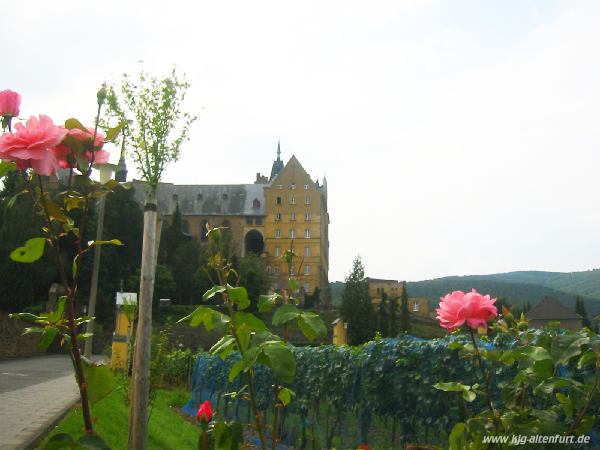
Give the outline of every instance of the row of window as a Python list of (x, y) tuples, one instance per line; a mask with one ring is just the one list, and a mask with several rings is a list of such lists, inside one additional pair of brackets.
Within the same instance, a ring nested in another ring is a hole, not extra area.
[[(294, 239), (297, 237), (296, 232), (297, 231), (293, 228), (289, 230), (289, 238)], [(275, 228), (275, 238), (281, 238), (282, 236), (281, 229), (277, 228), (276, 230)], [(311, 229), (307, 228), (304, 233), (304, 238), (311, 238)]]
[[(277, 195), (276, 200), (276, 204), (278, 205), (282, 205), (283, 203), (283, 197)], [(296, 196), (291, 196), (289, 202), (289, 203), (293, 205), (297, 204), (297, 201)], [(309, 195), (305, 196), (305, 204), (307, 205), (311, 204), (311, 197), (312, 196)]]
[[(311, 255), (311, 249), (309, 246), (305, 246), (304, 249), (304, 256), (306, 257), (310, 257)], [(275, 257), (279, 257), (282, 255), (281, 251), (281, 247), (277, 246), (276, 248), (275, 246)]]
[[(309, 212), (305, 212), (304, 216), (304, 220), (307, 221), (311, 221), (312, 215), (310, 211)], [(291, 212), (290, 215), (290, 221), (296, 221), (297, 216), (296, 212)], [(277, 221), (281, 221), (282, 219), (282, 213), (277, 212), (275, 215), (275, 220)]]
[[(290, 185), (290, 189), (296, 189), (296, 185), (297, 184), (293, 183)], [(277, 187), (277, 189), (281, 190), (283, 189), (283, 185), (282, 184), (278, 184)], [(307, 184), (305, 184), (304, 187), (305, 190), (307, 190), (309, 189), (309, 185)]]
[[(267, 266), (266, 269), (267, 273), (270, 274), (278, 275), (281, 273), (280, 266), (278, 265), (274, 265), (271, 269), (271, 266)], [(303, 268), (303, 275), (308, 276), (311, 274), (311, 266), (309, 265), (304, 265)], [(291, 267), (290, 275), (292, 276), (296, 275), (296, 270), (295, 265)]]

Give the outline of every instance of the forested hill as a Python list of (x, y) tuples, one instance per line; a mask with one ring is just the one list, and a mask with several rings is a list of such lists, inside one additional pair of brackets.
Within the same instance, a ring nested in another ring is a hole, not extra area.
[[(479, 293), (489, 294), (496, 298), (505, 297), (513, 304), (522, 306), (528, 303), (533, 306), (546, 296), (552, 297), (574, 311), (576, 294), (561, 291), (540, 285), (525, 283), (503, 281), (482, 276), (464, 276), (462, 277), (447, 277), (423, 281), (407, 283), (407, 288), (410, 296), (427, 298), (432, 306), (438, 302), (440, 297), (449, 292), (457, 290), (469, 291), (474, 287)], [(588, 315), (592, 317), (600, 313), (600, 299), (581, 296), (584, 301)]]
[[(600, 315), (600, 268), (588, 271), (565, 273), (561, 272), (523, 271), (485, 275), (453, 276), (407, 283), (407, 288), (410, 296), (427, 298), (432, 306), (437, 304), (440, 297), (451, 291), (458, 290), (468, 291), (473, 288), (482, 293), (489, 294), (495, 297), (506, 297), (512, 303), (519, 305), (529, 304), (533, 306), (546, 296), (552, 297), (571, 309), (575, 309), (575, 298), (579, 294), (584, 301), (589, 317)], [(331, 283), (333, 299), (340, 299), (343, 288), (343, 282)]]

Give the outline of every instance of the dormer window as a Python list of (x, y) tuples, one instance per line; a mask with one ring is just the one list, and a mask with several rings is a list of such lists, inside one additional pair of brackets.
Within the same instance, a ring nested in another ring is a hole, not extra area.
[(279, 189), (279, 190), (283, 189), (283, 185), (279, 184), (278, 186), (277, 184), (277, 189)]
[(172, 198), (174, 202), (178, 202), (179, 199), (178, 194), (173, 194)]
[(229, 200), (228, 199), (228, 194), (224, 193), (222, 196), (222, 199), (225, 201)]
[(197, 201), (203, 201), (203, 195), (202, 193), (198, 193), (196, 197)]
[(294, 183), (291, 184), (291, 189), (294, 190), (296, 189), (296, 184)]
[(309, 185), (307, 184), (305, 184), (304, 187), (305, 190), (308, 190), (309, 189)]
[(261, 205), (261, 204), (259, 200), (255, 198), (253, 201), (253, 209), (259, 209)]

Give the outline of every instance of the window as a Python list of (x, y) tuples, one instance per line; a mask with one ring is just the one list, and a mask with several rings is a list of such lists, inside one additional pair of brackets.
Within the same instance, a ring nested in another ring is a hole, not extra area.
[(202, 193), (198, 193), (196, 197), (197, 201), (202, 201), (203, 199), (203, 195)]
[(276, 199), (276, 203), (277, 205), (281, 205), (282, 203), (282, 197), (278, 196)]
[(271, 267), (272, 266), (268, 265), (267, 264), (266, 269), (267, 274), (271, 274)]
[(275, 229), (275, 238), (281, 238), (281, 229)]
[(306, 230), (305, 228), (305, 232), (304, 234), (305, 238), (310, 238), (311, 236), (311, 231), (308, 227)]
[(257, 225), (262, 225), (263, 221), (261, 217), (257, 217), (254, 219), (254, 223)]
[(296, 219), (296, 213), (294, 212), (293, 211), (290, 215), (290, 219), (291, 221), (295, 221)]
[(296, 189), (296, 184), (294, 183), (291, 184), (291, 189), (294, 190)]
[(222, 199), (225, 201), (229, 200), (228, 199), (228, 194), (224, 193), (222, 196)]
[(179, 199), (178, 194), (173, 194), (172, 197), (173, 201), (178, 202)]
[(279, 190), (283, 189), (283, 185), (279, 184), (278, 186), (277, 184), (277, 189), (279, 189)]
[(289, 233), (289, 237), (293, 239), (296, 238), (296, 233), (295, 229), (291, 228)]
[(310, 275), (310, 265), (305, 265), (304, 268), (304, 275), (306, 276)]
[(252, 225), (253, 223), (253, 218), (251, 217), (247, 217), (246, 220), (246, 224), (248, 225)]
[(305, 204), (311, 204), (311, 199), (310, 195), (307, 195), (305, 198)]
[(290, 199), (290, 204), (291, 204), (295, 205), (296, 203), (296, 197), (294, 196), (293, 195)]
[(304, 187), (305, 190), (308, 190), (309, 189), (309, 185), (307, 184), (305, 184)]
[(310, 221), (311, 219), (311, 212), (309, 211), (310, 212), (305, 212), (305, 213), (304, 217), (305, 221)]
[(261, 204), (259, 200), (255, 198), (253, 201), (253, 209), (260, 209)]
[(275, 275), (279, 275), (280, 273), (280, 269), (279, 265), (275, 265), (274, 268), (274, 273)]
[(281, 221), (281, 213), (276, 213), (275, 216), (275, 221)]
[(276, 257), (280, 257), (281, 255), (281, 249), (278, 245), (275, 249), (275, 255)]
[(311, 255), (310, 247), (309, 246), (305, 246), (304, 249), (304, 256), (306, 257), (310, 257)]
[(418, 312), (419, 310), (419, 303), (416, 301), (414, 301), (413, 304), (413, 312)]
[(290, 268), (290, 275), (292, 276), (296, 275), (296, 271), (295, 266), (292, 265)]

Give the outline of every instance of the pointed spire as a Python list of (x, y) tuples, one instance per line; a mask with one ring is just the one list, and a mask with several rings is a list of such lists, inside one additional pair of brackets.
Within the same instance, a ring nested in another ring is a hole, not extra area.
[(279, 173), (283, 168), (284, 166), (283, 162), (281, 159), (281, 157), (280, 140), (278, 138), (277, 154), (277, 158), (273, 163), (271, 174), (269, 181), (273, 180)]
[(121, 151), (119, 160), (118, 165), (115, 176), (116, 181), (123, 182), (127, 182), (127, 175), (128, 171), (127, 170), (125, 158), (125, 137), (123, 137)]

